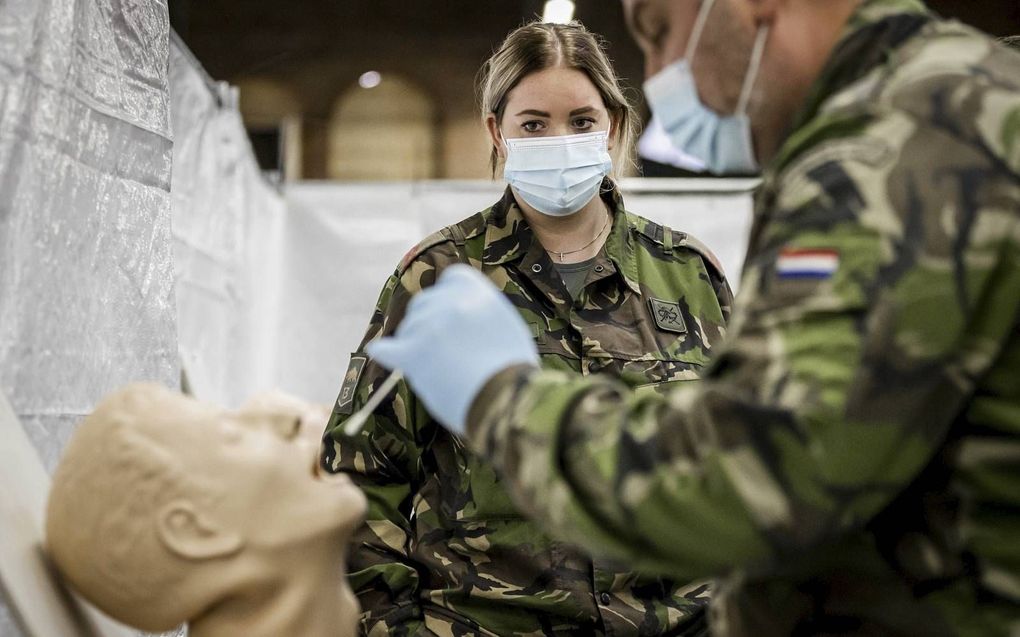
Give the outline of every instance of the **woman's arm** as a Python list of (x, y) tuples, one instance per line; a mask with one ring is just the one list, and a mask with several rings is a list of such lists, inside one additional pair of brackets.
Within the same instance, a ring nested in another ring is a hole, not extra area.
[(369, 418), (360, 432), (351, 438), (344, 435), (343, 426), (350, 415), (358, 411), (389, 374), (363, 354), (366, 343), (391, 332), (402, 317), (411, 293), (399, 272), (389, 278), (382, 291), (364, 339), (357, 353), (353, 354), (335, 407), (323, 438), (323, 464), (330, 472), (346, 472), (366, 494), (369, 504), (366, 521), (354, 537), (348, 568), (350, 581), (362, 607), (362, 627), (366, 634), (406, 635), (427, 634), (418, 602), (419, 567), (411, 557), (409, 549), (412, 532), (411, 511), (417, 461), (420, 451), (416, 438), (417, 424), (427, 420), (427, 416), (403, 381)]

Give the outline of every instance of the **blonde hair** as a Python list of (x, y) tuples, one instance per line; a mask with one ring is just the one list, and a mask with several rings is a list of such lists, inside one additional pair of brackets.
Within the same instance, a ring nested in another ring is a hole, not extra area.
[[(498, 125), (502, 121), (509, 92), (524, 78), (531, 73), (559, 66), (582, 71), (588, 76), (598, 91), (613, 121), (617, 139), (614, 161), (618, 164), (631, 162), (633, 145), (638, 126), (637, 112), (625, 96), (602, 40), (577, 21), (566, 24), (533, 22), (520, 27), (509, 34), (500, 47), (483, 65), (479, 73), (477, 85), (482, 118), (495, 117)], [(493, 176), (498, 166), (499, 155), (493, 147), (490, 160)]]

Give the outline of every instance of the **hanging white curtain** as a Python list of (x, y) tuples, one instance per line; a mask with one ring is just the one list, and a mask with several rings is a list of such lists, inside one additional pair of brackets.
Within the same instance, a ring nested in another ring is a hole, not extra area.
[(190, 390), (198, 397), (231, 408), (252, 394), (272, 387), (275, 319), (277, 315), (276, 295), (279, 288), (279, 249), (284, 212), (282, 197), (263, 178), (256, 163), (238, 108), (236, 91), (225, 83), (212, 81), (179, 39), (171, 38), (170, 65), (171, 114), (175, 141), (173, 164), (172, 205), (180, 354)]
[[(47, 468), (51, 470), (74, 427), (103, 394), (129, 381), (148, 380), (176, 386), (179, 378), (170, 227), (170, 179), (171, 157), (167, 79), (169, 25), (166, 0), (3, 0), (0, 4), (0, 385)], [(0, 607), (0, 636), (18, 634), (5, 610)]]
[(166, 3), (159, 0), (5, 0), (0, 6), (0, 382), (48, 468), (53, 468), (62, 445), (80, 417), (89, 411), (100, 396), (127, 381), (146, 379), (172, 384), (178, 380), (169, 198), (171, 151), (167, 84), (168, 22)]

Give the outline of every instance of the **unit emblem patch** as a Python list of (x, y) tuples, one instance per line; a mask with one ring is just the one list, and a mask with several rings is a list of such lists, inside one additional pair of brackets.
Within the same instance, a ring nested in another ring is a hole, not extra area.
[(683, 334), (687, 332), (687, 328), (680, 307), (678, 303), (672, 303), (653, 298), (649, 302), (652, 314), (656, 324), (661, 330)]
[(350, 415), (353, 411), (353, 402), (355, 394), (360, 378), (368, 359), (365, 355), (353, 354), (351, 358), (341, 389), (334, 408), (334, 413), (345, 415)]

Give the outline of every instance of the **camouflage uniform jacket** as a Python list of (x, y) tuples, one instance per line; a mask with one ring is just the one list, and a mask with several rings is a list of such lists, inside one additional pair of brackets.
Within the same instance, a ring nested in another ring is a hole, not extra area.
[(658, 395), (638, 395), (605, 378), (578, 379), (526, 367), (505, 371), (485, 385), (468, 418), (469, 446), (491, 460), (517, 503), (551, 533), (642, 569), (682, 579), (724, 575), (713, 595), (710, 626), (718, 635), (1020, 635), (1020, 55), (958, 23), (940, 20), (912, 0), (866, 0), (856, 10), (760, 190), (745, 270), (726, 339), (717, 346), (702, 381)]
[[(592, 561), (573, 546), (549, 539), (521, 515), (490, 468), (435, 422), (403, 383), (376, 412), (358, 437), (344, 439), (341, 425), (385, 378), (388, 372), (356, 352), (325, 436), (325, 464), (332, 470), (349, 472), (370, 498), (368, 521), (350, 558), (351, 581), (363, 607), (366, 634), (630, 635), (703, 634), (707, 586), (632, 575), (611, 561)], [(364, 342), (393, 333), (412, 295), (433, 283), (442, 268), (467, 261), (503, 289), (533, 330), (543, 367), (577, 375), (608, 375), (642, 391), (696, 379), (712, 345), (721, 338), (733, 296), (716, 262), (695, 240), (624, 211), (614, 189), (603, 194), (615, 213), (611, 232), (576, 301), (571, 299), (551, 260), (530, 230), (510, 192), (495, 206), (426, 239), (406, 257), (384, 287)]]

